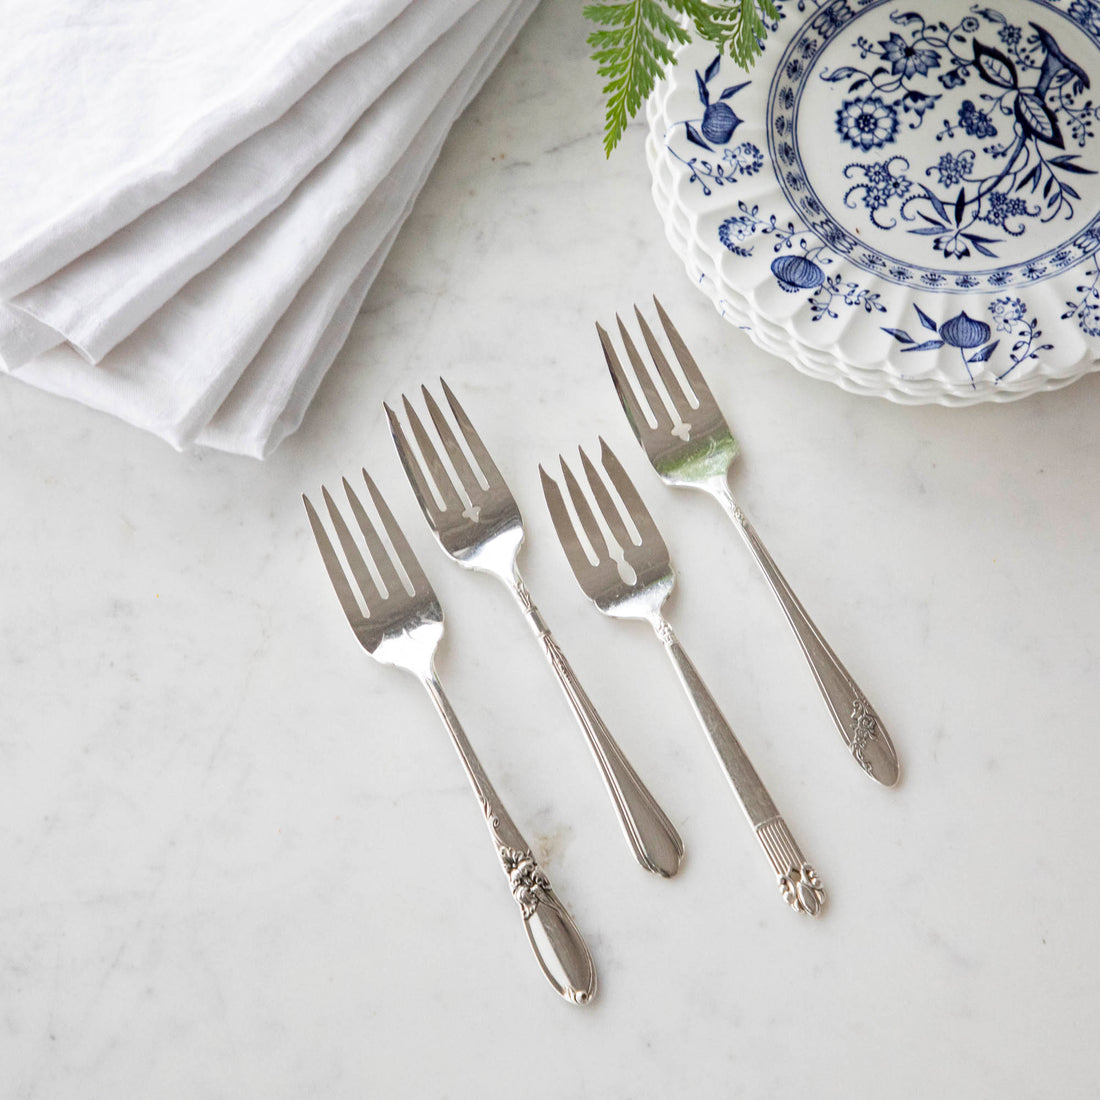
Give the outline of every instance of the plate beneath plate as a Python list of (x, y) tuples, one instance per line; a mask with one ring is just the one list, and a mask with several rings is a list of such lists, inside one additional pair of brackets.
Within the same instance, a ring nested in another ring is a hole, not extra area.
[(1081, 0), (1004, 0), (995, 7), (973, 6), (950, 25), (933, 21), (933, 0), (904, 9), (886, 0), (833, 0), (800, 12), (788, 4), (754, 72), (744, 75), (703, 42), (680, 49), (677, 64), (647, 104), (655, 198), (673, 245), (731, 318), (799, 368), (854, 390), (906, 401), (954, 404), (1010, 399), (1067, 384), (1097, 366), (1100, 340), (1100, 147), (1093, 136), (1100, 109), (1089, 92), (1090, 71), (1100, 73), (1100, 8)]

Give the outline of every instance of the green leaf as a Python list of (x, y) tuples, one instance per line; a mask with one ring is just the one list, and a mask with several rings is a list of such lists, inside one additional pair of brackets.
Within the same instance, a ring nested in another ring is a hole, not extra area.
[(623, 0), (619, 2), (590, 4), (582, 10), (585, 17), (599, 26), (587, 36), (599, 75), (606, 80), (602, 90), (606, 96), (604, 151), (609, 157), (629, 123), (674, 59), (673, 48), (691, 41), (693, 35), (712, 43), (745, 70), (759, 57), (767, 30), (765, 19), (775, 20), (779, 17), (773, 0)]

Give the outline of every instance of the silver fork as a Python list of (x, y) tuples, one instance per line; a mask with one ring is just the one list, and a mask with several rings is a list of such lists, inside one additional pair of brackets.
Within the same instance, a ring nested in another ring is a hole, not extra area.
[[(365, 608), (364, 613), (320, 519), (308, 498), (302, 495), (309, 521), (338, 600), (361, 646), (379, 662), (405, 669), (422, 681), (446, 727), (481, 806), (499, 858), (521, 912), (526, 934), (544, 974), (558, 993), (573, 1003), (586, 1004), (596, 992), (596, 976), (590, 953), (573, 920), (557, 898), (528, 845), (505, 810), (475, 754), (441, 686), (434, 668), (434, 655), (443, 632), (443, 614), (437, 598), (380, 492), (364, 469), (363, 475), (377, 513), (396, 554), (396, 564), (346, 478), (342, 480), (348, 500), (381, 584), (376, 583), (357, 544), (327, 489), (322, 487), (325, 504)], [(409, 583), (405, 584), (396, 570), (399, 563)]]
[[(404, 409), (424, 462), (420, 464), (393, 409), (385, 407), (395, 444), (422, 511), (443, 549), (459, 564), (497, 576), (513, 593), (542, 645), (591, 748), (624, 833), (638, 862), (647, 870), (668, 878), (677, 872), (683, 855), (682, 840), (608, 731), (534, 603), (518, 569), (517, 558), (524, 535), (522, 517), (513, 496), (474, 427), (447, 384), (440, 380), (443, 393), (483, 478), (479, 480), (439, 406), (425, 386), (421, 392), (435, 429), (457, 473), (458, 485), (454, 483), (428, 433), (407, 397), (402, 396)], [(436, 486), (444, 506), (437, 505), (431, 483)]]
[(728, 474), (739, 453), (739, 446), (686, 345), (659, 302), (654, 298), (661, 323), (692, 392), (685, 390), (677, 379), (652, 331), (636, 306), (635, 311), (642, 334), (670, 402), (667, 406), (620, 317), (615, 318), (642, 400), (631, 385), (605, 328), (596, 325), (614, 385), (631, 426), (656, 472), (670, 485), (700, 488), (714, 496), (732, 519), (777, 598), (809, 664), (837, 728), (855, 760), (872, 779), (892, 787), (899, 779), (899, 762), (890, 736), (870, 703), (807, 614), (731, 493)]
[(820, 914), (826, 894), (812, 866), (806, 861), (753, 766), (696, 669), (684, 651), (661, 609), (674, 585), (674, 574), (666, 545), (645, 505), (608, 445), (601, 439), (601, 462), (638, 534), (633, 537), (605, 482), (582, 449), (579, 454), (591, 491), (607, 529), (604, 535), (577, 480), (562, 457), (560, 466), (580, 527), (596, 560), (593, 565), (556, 483), (540, 465), (543, 490), (556, 532), (581, 588), (600, 610), (612, 617), (646, 619), (663, 642), (734, 791), (775, 872), (784, 899), (795, 910), (815, 917)]

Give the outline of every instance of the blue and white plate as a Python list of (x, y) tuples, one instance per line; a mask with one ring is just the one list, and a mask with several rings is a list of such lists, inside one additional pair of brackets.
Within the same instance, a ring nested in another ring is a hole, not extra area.
[(1100, 100), (1090, 87), (1100, 80), (1100, 4), (1093, 0), (1014, 0), (962, 8), (944, 22), (945, 5), (927, 0), (902, 7), (894, 0), (834, 0), (786, 5), (756, 68), (746, 75), (704, 43), (687, 45), (648, 105), (654, 192), (671, 238), (694, 272), (709, 280), (711, 296), (770, 350), (785, 353), (801, 368), (857, 390), (908, 400), (957, 404), (1017, 397), (1072, 381), (1097, 365), (1100, 348)]

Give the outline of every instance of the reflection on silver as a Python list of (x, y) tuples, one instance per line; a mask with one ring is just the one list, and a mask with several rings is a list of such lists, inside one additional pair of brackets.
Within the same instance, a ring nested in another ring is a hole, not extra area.
[[(819, 916), (826, 896), (817, 875), (803, 857), (767, 791), (702, 678), (686, 654), (661, 610), (675, 583), (668, 549), (648, 510), (610, 448), (601, 439), (601, 460), (610, 487), (582, 449), (579, 454), (588, 484), (606, 528), (605, 536), (575, 475), (562, 458), (561, 468), (576, 519), (571, 517), (558, 484), (540, 467), (544, 492), (555, 529), (583, 592), (605, 613), (613, 617), (642, 619), (648, 621), (664, 644), (723, 769), (776, 874), (784, 898), (797, 912)], [(631, 584), (623, 580), (611, 550), (612, 542), (631, 567), (636, 579)], [(625, 523), (629, 518), (638, 534), (635, 540)], [(626, 511), (621, 511), (612, 496), (613, 487)]]
[(668, 402), (662, 398), (653, 374), (644, 362), (621, 319), (616, 320), (631, 368), (632, 384), (605, 329), (596, 325), (614, 385), (631, 426), (656, 472), (670, 485), (691, 487), (710, 492), (729, 514), (776, 596), (808, 662), (836, 726), (856, 761), (870, 777), (889, 787), (897, 783), (900, 772), (897, 755), (887, 731), (856, 684), (803, 608), (731, 493), (728, 476), (740, 450), (713, 395), (681, 337), (659, 302), (654, 300), (661, 323), (690, 389), (685, 389), (673, 371), (651, 329), (639, 310), (635, 309), (637, 320)]
[(328, 513), (358, 592), (358, 596), (312, 503), (303, 496), (308, 518), (328, 574), (344, 612), (361, 646), (379, 662), (405, 669), (422, 681), (444, 723), (484, 813), (500, 861), (522, 915), (525, 931), (542, 971), (558, 993), (572, 1003), (586, 1004), (596, 992), (596, 974), (588, 948), (567, 911), (561, 905), (521, 833), (505, 810), (475, 754), (441, 686), (434, 669), (434, 655), (443, 632), (443, 613), (435, 594), (381, 494), (364, 469), (363, 475), (376, 511), (395, 553), (392, 557), (363, 506), (345, 478), (343, 486), (380, 584), (372, 577), (363, 553), (327, 489), (322, 490)]
[(608, 731), (536, 607), (518, 569), (517, 557), (525, 532), (517, 503), (474, 427), (448, 385), (441, 379), (442, 391), (481, 475), (475, 472), (440, 407), (428, 389), (422, 386), (422, 397), (436, 431), (458, 478), (453, 480), (438, 449), (407, 397), (403, 398), (404, 412), (419, 451), (419, 459), (395, 412), (386, 406), (391, 431), (404, 467), (424, 515), (443, 549), (459, 564), (494, 575), (510, 589), (535, 632), (586, 737), (616, 811), (622, 829), (639, 864), (664, 878), (676, 874), (684, 852), (680, 837)]

